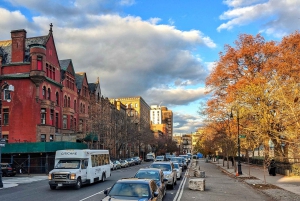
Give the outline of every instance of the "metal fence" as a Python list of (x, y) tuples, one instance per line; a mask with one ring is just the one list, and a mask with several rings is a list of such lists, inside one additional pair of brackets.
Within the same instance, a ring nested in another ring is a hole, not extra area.
[(2, 158), (2, 163), (10, 163), (16, 170), (18, 175), (19, 174), (48, 174), (54, 167), (54, 160), (55, 156), (54, 155), (52, 156), (53, 155), (45, 157), (36, 156), (32, 156), (25, 158), (18, 157), (8, 158)]

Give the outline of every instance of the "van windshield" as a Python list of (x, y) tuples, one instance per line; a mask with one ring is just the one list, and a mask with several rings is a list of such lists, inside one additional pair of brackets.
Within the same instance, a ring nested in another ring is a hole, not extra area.
[(55, 169), (79, 169), (80, 165), (80, 160), (60, 160), (55, 167)]

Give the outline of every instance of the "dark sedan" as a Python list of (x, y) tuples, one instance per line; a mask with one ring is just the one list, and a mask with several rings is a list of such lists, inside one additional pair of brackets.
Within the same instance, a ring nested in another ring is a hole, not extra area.
[(164, 175), (162, 170), (161, 169), (153, 168), (140, 168), (142, 169), (138, 170), (134, 177), (136, 178), (143, 179), (153, 179), (156, 183), (157, 185), (160, 189), (164, 197), (166, 194), (166, 187), (165, 182), (168, 181), (168, 180), (164, 178)]
[(157, 186), (155, 181), (150, 179), (145, 179), (130, 178), (126, 179), (122, 179), (117, 181), (110, 189), (106, 189), (103, 193), (107, 196), (101, 200), (104, 201), (129, 200), (146, 201), (162, 201), (162, 197), (163, 197), (162, 193), (158, 187)]

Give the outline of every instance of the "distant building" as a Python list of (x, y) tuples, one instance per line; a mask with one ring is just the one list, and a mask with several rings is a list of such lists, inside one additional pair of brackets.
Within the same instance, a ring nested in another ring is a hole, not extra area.
[(164, 106), (161, 107), (162, 115), (162, 123), (166, 125), (167, 133), (168, 136), (171, 140), (173, 136), (173, 114), (172, 110), (168, 110), (168, 108)]
[(162, 124), (162, 114), (161, 107), (157, 105), (151, 105), (150, 116), (151, 124), (155, 124), (154, 125), (158, 124)]

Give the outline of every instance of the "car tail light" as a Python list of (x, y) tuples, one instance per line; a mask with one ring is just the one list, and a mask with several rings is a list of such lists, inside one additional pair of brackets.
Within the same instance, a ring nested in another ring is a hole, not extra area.
[(6, 168), (9, 170), (12, 170), (12, 168), (10, 167)]

